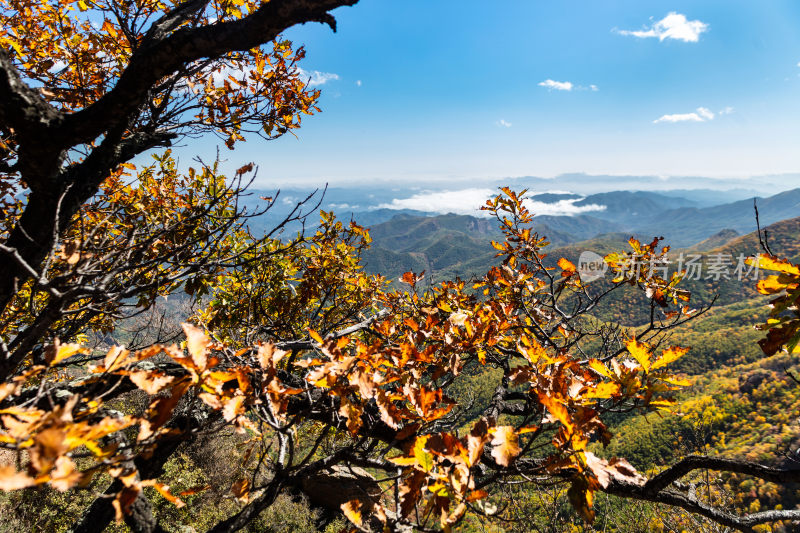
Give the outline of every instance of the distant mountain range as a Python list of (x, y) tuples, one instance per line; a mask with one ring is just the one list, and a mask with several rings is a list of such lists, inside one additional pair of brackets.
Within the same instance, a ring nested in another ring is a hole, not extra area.
[[(739, 246), (741, 253), (757, 253), (758, 243), (751, 234), (757, 228), (752, 200), (744, 200), (711, 207), (694, 207), (692, 200), (648, 192), (621, 191), (587, 196), (581, 202), (607, 205), (607, 209), (587, 215), (565, 216), (535, 216), (533, 228), (551, 242), (553, 247), (577, 257), (582, 249), (604, 253), (627, 248), (627, 239), (632, 236), (648, 241), (655, 236), (665, 236), (665, 244), (692, 252), (704, 252), (719, 249), (729, 243), (746, 242), (750, 249)], [(372, 226), (373, 246), (365, 256), (368, 271), (394, 277), (408, 270), (425, 270), (436, 279), (482, 273), (493, 261), (494, 253), (489, 240), (500, 240), (502, 236), (492, 220), (466, 215), (450, 215), (427, 216), (400, 214), (387, 221)], [(800, 188), (757, 200), (762, 227), (800, 215)], [(779, 235), (799, 236), (796, 221), (788, 232), (785, 222), (777, 225)], [(790, 249), (789, 242), (784, 238), (779, 243), (782, 249)], [(548, 199), (553, 202), (565, 199), (558, 195)]]
[[(688, 188), (658, 191), (622, 190), (589, 194), (544, 188), (541, 183), (572, 185), (577, 190), (586, 183), (594, 182), (603, 177), (577, 175), (557, 179), (523, 178), (513, 180), (518, 187), (540, 185), (531, 189), (531, 209), (535, 216), (534, 228), (558, 247), (608, 234), (636, 235), (646, 239), (661, 235), (675, 248), (710, 249), (732, 236), (751, 233), (756, 227), (752, 196), (744, 187), (727, 191)], [(479, 255), (491, 252), (487, 241), (501, 237), (477, 208), (482, 198), (491, 196), (496, 190), (489, 188), (423, 190), (418, 187), (385, 187), (331, 188), (312, 196), (300, 209), (307, 215), (306, 230), (313, 229), (318, 219), (317, 209), (334, 211), (341, 220), (352, 220), (371, 228), (375, 244), (369, 268), (427, 265), (435, 270), (448, 270), (455, 264), (473, 261)], [(757, 199), (762, 226), (800, 215), (800, 188)], [(292, 189), (281, 191), (269, 212), (252, 218), (249, 223), (254, 232), (268, 231), (288, 215), (295, 206), (314, 191)], [(243, 203), (253, 212), (265, 204), (262, 197), (274, 194), (263, 191), (254, 191)], [(292, 234), (302, 228), (298, 222), (287, 226), (284, 235)], [(636, 182), (633, 177), (617, 177), (620, 186)], [(407, 204), (428, 206), (425, 210), (401, 208)], [(703, 179), (691, 183), (703, 186), (713, 180)], [(684, 181), (669, 180), (676, 185), (685, 185)], [(420, 201), (406, 202), (410, 197)]]

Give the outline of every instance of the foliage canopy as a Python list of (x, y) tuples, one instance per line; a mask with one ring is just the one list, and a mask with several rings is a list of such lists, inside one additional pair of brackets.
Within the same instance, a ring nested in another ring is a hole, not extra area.
[[(423, 274), (404, 273), (402, 290), (390, 290), (384, 278), (365, 274), (359, 259), (371, 240), (366, 229), (323, 212), (317, 227), (290, 239), (280, 232), (291, 221), (305, 221), (302, 204), (266, 236), (251, 235), (240, 199), (254, 166), (246, 165), (227, 178), (214, 163), (182, 171), (167, 147), (176, 140), (213, 132), (231, 149), (250, 132), (271, 139), (299, 127), (302, 116), (315, 112), (318, 92), (307, 87), (297, 63), (305, 54), (278, 35), (290, 25), (308, 22), (336, 23), (329, 11), (357, 0), (95, 1), (0, 1), (0, 210), (0, 254), (0, 443), (16, 460), (0, 467), (0, 490), (15, 491), (46, 485), (58, 491), (86, 491), (94, 495), (73, 531), (100, 531), (116, 517), (135, 531), (162, 531), (147, 490), (154, 490), (178, 507), (205, 486), (174, 492), (160, 476), (169, 458), (196, 440), (234, 429), (241, 449), (242, 474), (228, 487), (241, 506), (209, 527), (210, 532), (245, 528), (285, 493), (304, 492), (314, 505), (339, 511), (359, 530), (451, 530), (468, 514), (504, 516), (503, 497), (518, 486), (566, 486), (570, 504), (589, 523), (594, 519), (594, 496), (599, 492), (671, 505), (745, 531), (758, 524), (799, 518), (796, 511), (762, 511), (739, 517), (704, 501), (678, 480), (698, 468), (734, 472), (782, 483), (800, 480), (800, 471), (730, 459), (690, 456), (648, 479), (623, 458), (600, 458), (588, 446), (612, 440), (607, 421), (621, 412), (670, 410), (677, 390), (688, 383), (669, 369), (689, 348), (666, 344), (668, 331), (695, 317), (677, 274), (666, 279), (647, 267), (631, 271), (631, 263), (656, 264), (669, 248), (630, 239), (631, 252), (607, 255), (607, 264), (619, 274), (612, 287), (596, 291), (566, 258), (549, 268), (543, 261), (547, 242), (535, 232), (522, 194), (506, 189), (483, 207), (501, 228), (505, 240), (494, 243), (499, 262), (475, 281), (452, 280), (422, 290)], [(760, 267), (780, 272), (758, 284), (761, 292), (779, 295), (763, 350), (794, 349), (799, 322), (780, 313), (796, 308), (799, 268), (772, 256), (761, 256)], [(158, 298), (181, 292), (196, 305), (181, 334), (163, 328), (120, 347), (103, 342), (122, 320), (153, 309)], [(647, 296), (650, 320), (633, 331), (600, 322), (591, 316), (613, 291), (640, 290)], [(452, 395), (477, 375), (489, 383), (490, 397), (478, 406), (457, 402)], [(152, 165), (133, 165), (132, 158), (154, 150)]]

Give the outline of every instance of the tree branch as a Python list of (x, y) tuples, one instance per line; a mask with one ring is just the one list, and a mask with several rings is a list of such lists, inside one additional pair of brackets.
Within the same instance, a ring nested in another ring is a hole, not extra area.
[(742, 474), (751, 476), (775, 483), (784, 484), (794, 482), (800, 482), (800, 468), (794, 469), (781, 469), (741, 460), (693, 455), (686, 457), (664, 471), (650, 479), (643, 487), (646, 492), (654, 494), (661, 491), (685, 475), (694, 470), (701, 469)]

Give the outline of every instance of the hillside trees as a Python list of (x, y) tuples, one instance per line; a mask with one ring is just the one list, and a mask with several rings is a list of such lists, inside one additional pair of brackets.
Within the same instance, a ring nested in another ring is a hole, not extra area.
[[(253, 167), (246, 165), (226, 178), (213, 163), (182, 171), (167, 147), (178, 139), (213, 132), (231, 149), (250, 131), (271, 139), (299, 126), (301, 116), (315, 111), (318, 92), (308, 89), (296, 64), (304, 54), (277, 36), (293, 23), (322, 22), (336, 26), (329, 10), (356, 0), (189, 1), (185, 2), (64, 0), (56, 3), (3, 0), (0, 63), (0, 159), (3, 216), (0, 220), (0, 445), (16, 459), (0, 467), (0, 490), (9, 491), (43, 487), (92, 495), (73, 531), (101, 531), (116, 517), (135, 531), (160, 531), (170, 527), (153, 510), (150, 488), (179, 506), (202, 485), (175, 495), (162, 475), (165, 463), (183, 446), (233, 427), (241, 438), (243, 475), (229, 487), (240, 506), (211, 526), (210, 531), (242, 530), (285, 493), (305, 493), (313, 505), (342, 512), (354, 527), (364, 530), (451, 529), (468, 514), (504, 516), (503, 496), (514, 486), (565, 486), (574, 509), (587, 520), (594, 518), (593, 497), (598, 491), (677, 506), (744, 531), (760, 523), (798, 518), (796, 511), (767, 511), (740, 517), (710, 506), (677, 480), (697, 468), (731, 471), (782, 483), (800, 480), (799, 471), (718, 458), (689, 457), (648, 480), (621, 458), (602, 459), (586, 449), (590, 442), (609, 442), (607, 419), (620, 411), (668, 409), (682, 380), (667, 370), (688, 349), (666, 346), (664, 335), (693, 316), (676, 276), (665, 279), (645, 267), (628, 276), (632, 260), (657, 261), (667, 250), (632, 240), (633, 252), (608, 256), (619, 282), (600, 294), (582, 282), (574, 264), (562, 259), (555, 270), (543, 264), (546, 241), (530, 229), (531, 219), (522, 196), (507, 189), (484, 207), (503, 228), (498, 264), (472, 284), (455, 279), (421, 291), (422, 274), (404, 274), (405, 290), (387, 292), (385, 279), (362, 272), (359, 255), (370, 244), (367, 230), (324, 213), (318, 227), (296, 238), (251, 235), (239, 200)], [(112, 331), (117, 319), (151, 308), (157, 297), (178, 291), (191, 295), (200, 306), (180, 345), (166, 338), (142, 346), (86, 348), (89, 333)], [(642, 290), (648, 296), (650, 321), (634, 333), (595, 321), (590, 316), (613, 290)], [(488, 386), (471, 405), (458, 404), (451, 395), (478, 374)], [(154, 150), (152, 165), (131, 164), (132, 157)]]

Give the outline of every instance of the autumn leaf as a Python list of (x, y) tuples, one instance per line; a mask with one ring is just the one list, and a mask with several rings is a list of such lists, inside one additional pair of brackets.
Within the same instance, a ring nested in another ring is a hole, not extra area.
[(231, 493), (241, 502), (245, 503), (249, 500), (250, 492), (250, 484), (249, 480), (243, 478), (233, 483), (231, 487)]
[(359, 405), (350, 401), (345, 397), (341, 397), (341, 405), (338, 413), (345, 418), (347, 422), (346, 424), (349, 432), (355, 437), (362, 425), (361, 417), (363, 413), (363, 408)]
[(276, 348), (274, 344), (270, 343), (260, 344), (257, 355), (261, 369), (274, 369), (278, 363), (288, 352)]
[(596, 359), (590, 359), (588, 362), (588, 366), (593, 370), (599, 374), (605, 377), (610, 379), (614, 379), (616, 377), (609, 370), (604, 363)]
[(427, 477), (426, 473), (420, 471), (415, 469), (410, 476), (401, 481), (398, 492), (400, 503), (400, 515), (404, 517), (410, 516), (413, 512), (422, 495), (422, 487)]
[(129, 358), (130, 352), (121, 346), (114, 346), (109, 349), (104, 358), (104, 371), (109, 372), (119, 369), (127, 363)]
[(172, 384), (170, 395), (157, 397), (150, 405), (146, 413), (145, 419), (141, 423), (140, 430), (137, 440), (142, 441), (153, 436), (156, 430), (162, 426), (171, 418), (173, 410), (177, 404), (191, 385), (191, 381), (186, 378), (178, 382)]
[(412, 453), (416, 461), (416, 465), (420, 467), (425, 472), (429, 472), (432, 470), (434, 462), (434, 458), (432, 454), (425, 449), (429, 436), (421, 436), (416, 439), (412, 449)]
[(780, 272), (794, 276), (800, 276), (800, 267), (785, 259), (780, 259), (775, 256), (767, 254), (761, 254), (754, 258), (749, 258), (746, 260), (749, 265), (755, 265), (760, 269)]
[(647, 373), (650, 369), (650, 357), (649, 346), (638, 342), (633, 338), (626, 343), (626, 348), (631, 355)]
[(610, 382), (601, 382), (594, 386), (588, 388), (588, 390), (584, 393), (583, 397), (593, 399), (608, 399), (619, 393), (620, 389), (620, 385), (618, 383)]
[(168, 385), (174, 381), (174, 377), (159, 372), (141, 371), (133, 371), (128, 374), (129, 379), (140, 389), (151, 395), (156, 395)]
[(589, 486), (587, 480), (581, 476), (577, 476), (573, 481), (567, 492), (568, 499), (573, 507), (584, 520), (589, 523), (593, 522), (595, 515), (593, 507), (593, 491)]
[(493, 447), (491, 453), (492, 457), (502, 466), (509, 466), (513, 460), (518, 456), (521, 450), (519, 446), (518, 438), (517, 434), (512, 426), (499, 426), (491, 430), (492, 436), (491, 443)]
[(187, 339), (186, 341), (187, 349), (192, 359), (198, 370), (205, 370), (207, 366), (207, 361), (208, 349), (211, 343), (207, 335), (200, 329), (185, 322), (182, 326)]
[(315, 330), (311, 329), (309, 331), (309, 336), (319, 344), (321, 345), (324, 344), (324, 340), (322, 338)]
[(574, 424), (565, 405), (557, 399), (543, 392), (539, 392), (538, 396), (540, 403), (546, 407), (550, 414), (553, 420), (557, 420), (563, 424), (568, 432), (572, 433), (574, 428)]
[(165, 484), (153, 481), (152, 483), (144, 482), (143, 481), (142, 485), (150, 485), (158, 491), (161, 495), (163, 497), (178, 508), (181, 508), (185, 506), (185, 503), (178, 497), (174, 495), (170, 491), (170, 486)]
[(671, 347), (663, 351), (662, 353), (653, 363), (649, 370), (655, 370), (666, 366), (684, 356), (689, 351), (688, 347)]
[(67, 344), (61, 344), (57, 338), (55, 343), (45, 351), (45, 361), (48, 366), (54, 365), (70, 357), (79, 353), (86, 353), (86, 350), (78, 344), (71, 343)]
[(562, 274), (561, 272), (562, 277), (569, 277), (575, 274), (576, 268), (574, 264), (565, 258), (561, 257), (558, 261), (558, 265), (562, 270)]
[(360, 527), (362, 524), (362, 514), (361, 510), (363, 505), (361, 501), (357, 500), (351, 500), (341, 504), (340, 507), (346, 518), (355, 525)]
[(115, 518), (118, 523), (122, 521), (124, 516), (130, 513), (130, 507), (136, 499), (141, 491), (141, 488), (137, 485), (130, 486), (126, 485), (115, 497), (112, 502), (112, 506), (115, 511)]
[(235, 420), (240, 415), (244, 413), (243, 405), (245, 400), (244, 396), (237, 395), (230, 399), (226, 400), (221, 400), (224, 406), (222, 411), (224, 419), (229, 422)]
[(487, 491), (480, 489), (482, 490), (475, 490), (470, 492), (467, 496), (466, 501), (471, 503), (479, 500), (484, 499), (489, 497), (489, 493)]
[(17, 472), (13, 466), (7, 465), (0, 465), (0, 490), (11, 491), (26, 488), (35, 485), (35, 480), (32, 478), (21, 472)]
[(55, 489), (63, 492), (80, 483), (83, 478), (83, 474), (76, 470), (74, 463), (68, 457), (62, 456), (56, 459), (55, 464), (55, 468), (50, 474), (50, 484)]

